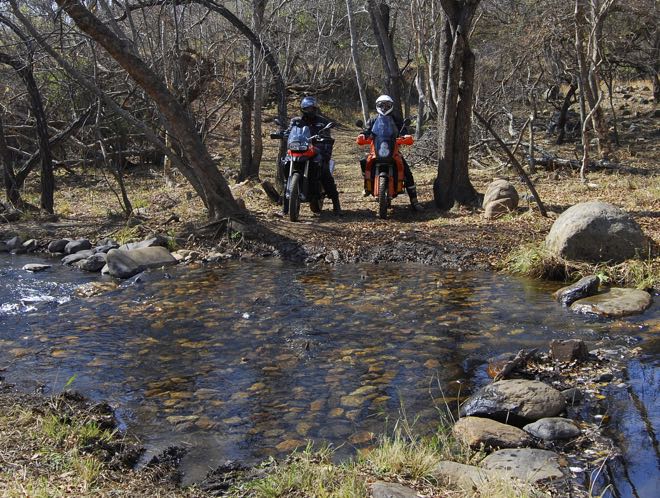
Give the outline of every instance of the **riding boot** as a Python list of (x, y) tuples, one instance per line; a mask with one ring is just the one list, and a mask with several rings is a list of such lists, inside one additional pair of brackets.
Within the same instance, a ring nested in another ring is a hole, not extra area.
[(333, 213), (338, 216), (342, 216), (342, 213), (340, 205), (339, 197), (338, 193), (331, 197), (332, 201), (333, 207)]
[(417, 198), (417, 193), (415, 184), (410, 186), (406, 187), (407, 192), (409, 196), (412, 210), (418, 212), (424, 211), (423, 205), (422, 207)]

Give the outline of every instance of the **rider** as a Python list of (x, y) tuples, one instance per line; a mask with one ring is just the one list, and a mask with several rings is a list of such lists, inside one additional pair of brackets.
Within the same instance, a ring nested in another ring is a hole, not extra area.
[[(376, 109), (379, 115), (386, 116), (391, 115), (394, 122), (401, 135), (408, 134), (407, 129), (401, 117), (393, 113), (394, 105), (393, 99), (387, 95), (380, 95), (376, 101)], [(418, 202), (416, 187), (413, 175), (409, 166), (403, 155), (400, 156), (403, 162), (406, 190), (410, 198), (411, 208), (415, 211), (423, 211), (423, 206)], [(378, 117), (371, 117), (366, 125), (366, 130), (370, 131), (375, 122)], [(363, 168), (363, 175), (366, 164), (365, 160)], [(365, 197), (371, 194), (365, 191)]]
[[(302, 116), (292, 118), (289, 127), (285, 133), (288, 134), (294, 125), (304, 126), (308, 126), (312, 135), (317, 135), (320, 131), (323, 138), (330, 138), (330, 130), (321, 131), (330, 121), (320, 114), (316, 98), (311, 96), (307, 96), (302, 99), (300, 105)], [(339, 200), (339, 196), (334, 178), (330, 170), (330, 162), (333, 146), (333, 141), (319, 143), (315, 145), (320, 152), (321, 160), (321, 181), (324, 191), (332, 201), (333, 207), (333, 212), (338, 215), (341, 215), (341, 209)]]

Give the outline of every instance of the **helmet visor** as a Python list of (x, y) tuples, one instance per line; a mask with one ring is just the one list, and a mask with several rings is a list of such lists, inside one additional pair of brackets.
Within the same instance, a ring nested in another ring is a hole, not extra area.
[(376, 104), (376, 108), (384, 113), (386, 113), (392, 109), (394, 105), (390, 102), (386, 101), (381, 101), (383, 102), (379, 102)]

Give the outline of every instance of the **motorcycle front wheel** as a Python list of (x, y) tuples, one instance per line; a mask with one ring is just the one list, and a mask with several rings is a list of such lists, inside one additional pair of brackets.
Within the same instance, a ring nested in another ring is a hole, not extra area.
[(299, 217), (300, 203), (300, 183), (301, 177), (299, 173), (293, 173), (290, 184), (289, 211), (289, 219), (294, 222), (298, 221)]
[(382, 220), (387, 218), (387, 211), (389, 203), (388, 196), (388, 176), (379, 176), (379, 193), (378, 197), (379, 207), (379, 216)]

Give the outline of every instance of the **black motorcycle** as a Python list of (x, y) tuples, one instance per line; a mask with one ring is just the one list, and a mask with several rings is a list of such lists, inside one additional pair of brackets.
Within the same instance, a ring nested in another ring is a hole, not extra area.
[(326, 143), (333, 143), (335, 139), (320, 136), (320, 133), (332, 127), (334, 123), (329, 123), (316, 135), (312, 136), (309, 127), (294, 123), (288, 134), (284, 132), (273, 133), (269, 136), (273, 139), (287, 139), (287, 152), (280, 165), (284, 176), (287, 180), (282, 198), (284, 214), (288, 214), (291, 221), (297, 221), (299, 217), (300, 206), (301, 202), (309, 202), (311, 211), (316, 214), (321, 212), (325, 195), (321, 182), (321, 172), (322, 164), (319, 151), (315, 144)]

